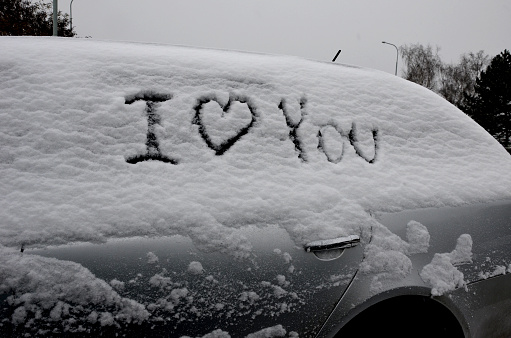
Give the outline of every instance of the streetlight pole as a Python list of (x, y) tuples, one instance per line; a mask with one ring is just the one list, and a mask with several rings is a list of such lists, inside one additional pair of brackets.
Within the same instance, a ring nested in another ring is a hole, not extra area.
[(394, 46), (396, 49), (397, 54), (396, 56), (396, 60), (395, 75), (397, 76), (398, 59), (399, 54), (398, 47), (395, 45), (394, 44), (383, 41), (381, 42), (384, 44), (386, 44)]
[(53, 36), (58, 36), (58, 0), (53, 0)]
[(73, 29), (72, 22), (72, 4), (74, 0), (71, 0), (70, 5), (70, 32), (72, 32), (72, 27)]

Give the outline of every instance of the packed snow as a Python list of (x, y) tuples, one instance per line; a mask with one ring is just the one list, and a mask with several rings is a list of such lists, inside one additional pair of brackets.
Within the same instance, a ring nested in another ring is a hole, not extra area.
[(430, 263), (424, 266), (420, 273), (421, 278), (431, 287), (431, 294), (434, 296), (439, 296), (447, 292), (466, 285), (463, 273), (457, 269), (455, 265), (465, 264), (472, 262), (472, 241), (471, 236), (467, 234), (463, 234), (458, 238), (455, 249), (449, 253), (436, 253)]
[(415, 221), (411, 221), (407, 224), (406, 233), (407, 238), (409, 245), (408, 251), (410, 254), (421, 253), (426, 253), (428, 252), (430, 237), (429, 233), (426, 227), (420, 223)]
[(412, 267), (409, 250), (414, 247), (389, 230), (382, 226), (373, 228), (372, 238), (371, 242), (367, 245), (365, 251), (366, 257), (360, 266), (360, 271), (367, 274), (372, 274), (373, 278), (370, 289), (374, 293), (382, 291), (386, 280), (393, 279), (402, 279), (410, 274)]
[(456, 247), (451, 253), (451, 260), (454, 265), (466, 264), (472, 262), (472, 250), (473, 242), (471, 236), (468, 234), (462, 234), (457, 240)]
[(97, 278), (87, 269), (76, 263), (32, 255), (26, 255), (0, 246), (0, 293), (8, 294), (7, 303), (15, 308), (12, 318), (12, 323), (16, 325), (22, 323), (27, 328), (37, 328), (43, 312), (50, 311), (50, 320), (59, 322), (65, 331), (77, 332), (79, 326), (84, 322), (98, 322), (102, 325), (114, 325), (118, 323), (141, 323), (149, 318), (149, 313), (144, 306), (131, 299), (121, 297), (112, 287), (119, 287), (124, 284), (118, 281), (112, 281), (110, 285), (104, 281)]
[[(54, 319), (66, 314), (81, 318), (103, 325), (147, 320), (150, 311), (169, 310), (186, 305), (189, 311), (196, 310), (189, 301), (192, 290), (173, 281), (165, 269), (149, 278), (149, 287), (171, 291), (147, 307), (116, 293), (142, 280), (142, 274), (125, 283), (118, 280), (102, 281), (77, 264), (18, 253), (20, 247), (35, 247), (76, 242), (103, 242), (117, 237), (187, 235), (199, 249), (222, 251), (240, 259), (252, 257), (252, 244), (243, 234), (243, 227), (276, 225), (286, 230), (296, 244), (357, 234), (373, 234), (360, 270), (376, 275), (371, 289), (378, 289), (384, 279), (405, 277), (411, 270), (410, 254), (428, 252), (429, 232), (418, 222), (407, 224), (407, 242), (392, 233), (372, 217), (373, 213), (436, 206), (452, 206), (511, 197), (511, 157), (492, 137), (463, 113), (432, 92), (397, 77), (379, 71), (287, 57), (146, 44), (101, 42), (85, 39), (2, 37), (0, 41), (0, 228), (0, 292), (16, 287), (21, 294), (9, 300), (17, 307), (11, 321), (22, 324), (27, 317), (37, 317), (38, 308), (50, 309)], [(464, 234), (452, 253), (438, 254), (420, 273), (438, 295), (465, 283), (455, 265), (471, 261), (471, 238)], [(248, 307), (265, 300), (276, 314), (300, 305), (296, 294), (287, 290), (289, 275), (278, 274), (275, 280), (260, 282), (258, 290), (248, 290), (233, 296)], [(215, 285), (216, 279), (195, 260), (188, 267), (187, 274)], [(286, 335), (282, 326), (274, 326), (254, 335)], [(293, 261), (290, 254), (277, 248), (274, 252), (288, 265)], [(91, 312), (81, 305), (102, 303), (102, 312)], [(159, 258), (149, 251), (145, 261), (156, 268)], [(228, 333), (217, 330), (210, 337), (228, 337)], [(226, 303), (215, 302), (212, 306), (224, 308)], [(54, 284), (65, 290), (65, 296), (58, 292)], [(286, 270), (291, 275), (295, 269), (291, 264)], [(82, 288), (93, 288), (92, 297)], [(341, 283), (342, 277), (329, 282)]]

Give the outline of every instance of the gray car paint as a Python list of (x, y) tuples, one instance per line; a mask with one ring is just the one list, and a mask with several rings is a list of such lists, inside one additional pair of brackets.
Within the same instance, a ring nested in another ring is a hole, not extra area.
[[(25, 254), (35, 254), (79, 263), (87, 268), (98, 277), (108, 282), (115, 279), (124, 283), (125, 287), (118, 291), (121, 296), (133, 299), (149, 308), (153, 319), (141, 326), (135, 325), (117, 329), (116, 333), (131, 335), (137, 332), (147, 336), (201, 336), (218, 329), (228, 332), (233, 337), (241, 337), (268, 327), (282, 325), (288, 333), (295, 332), (302, 337), (313, 337), (331, 312), (353, 278), (363, 255), (362, 245), (337, 253), (331, 251), (330, 257), (319, 259), (313, 252), (306, 252), (302, 246), (295, 244), (284, 230), (275, 226), (269, 226), (264, 228), (248, 227), (242, 232), (254, 246), (250, 258), (237, 258), (218, 251), (199, 250), (189, 238), (181, 236), (116, 240), (103, 244), (78, 244), (42, 249), (25, 250)], [(201, 262), (203, 273), (194, 273), (189, 270), (190, 262)], [(167, 278), (164, 287), (158, 287), (151, 277), (158, 275), (160, 279)], [(185, 296), (179, 297), (179, 290), (188, 290)], [(147, 257), (148, 251), (154, 254), (152, 261)]]
[[(508, 267), (511, 261), (511, 201), (496, 202), (457, 207), (430, 208), (375, 215), (376, 219), (401, 238), (406, 239), (406, 225), (413, 220), (425, 225), (431, 237), (428, 252), (410, 255), (413, 266), (411, 273), (406, 278), (391, 280), (382, 292), (371, 292), (371, 281), (374, 275), (357, 272), (364, 253), (364, 239), (360, 245), (338, 252), (332, 251), (320, 259), (293, 241), (284, 230), (276, 226), (245, 228), (243, 233), (254, 246), (250, 258), (236, 258), (225, 253), (200, 249), (187, 237), (137, 238), (110, 241), (103, 244), (79, 244), (35, 250), (26, 250), (26, 254), (36, 254), (76, 262), (88, 268), (98, 277), (108, 282), (114, 279), (124, 282), (126, 287), (118, 292), (151, 308), (153, 317), (160, 319), (138, 327), (130, 326), (117, 330), (128, 335), (142, 331), (144, 335), (199, 336), (220, 328), (235, 338), (280, 324), (289, 332), (296, 332), (302, 337), (332, 337), (351, 319), (373, 304), (392, 297), (403, 295), (416, 295), (431, 296), (431, 287), (420, 276), (421, 268), (430, 263), (435, 253), (447, 253), (453, 250), (460, 235), (469, 234), (473, 241), (471, 263), (456, 266), (464, 275), (466, 286), (433, 298), (451, 310), (461, 323), (467, 337), (506, 336), (511, 330), (507, 315), (511, 310), (511, 274), (492, 275), (500, 265)], [(155, 306), (162, 299), (171, 300), (172, 290), (187, 289), (188, 294), (179, 300), (172, 309)], [(157, 275), (168, 278), (170, 284), (160, 287), (150, 284), (151, 277)], [(188, 269), (190, 262), (201, 262), (203, 273), (192, 274)], [(153, 252), (159, 261), (150, 263), (147, 253)], [(257, 299), (248, 297), (249, 292), (255, 292)]]
[[(420, 273), (423, 267), (431, 262), (435, 253), (449, 253), (455, 248), (457, 239), (460, 235), (469, 234), (473, 240), (472, 253), (472, 262), (455, 266), (463, 273), (466, 286), (433, 298), (447, 307), (457, 317), (467, 337), (505, 337), (510, 335), (511, 327), (508, 316), (511, 311), (511, 275), (509, 271), (511, 260), (511, 200), (455, 207), (429, 208), (377, 215), (377, 219), (394, 233), (405, 239), (406, 225), (413, 220), (426, 226), (431, 237), (428, 252), (409, 256), (413, 265), (412, 272), (404, 279), (392, 280), (383, 292), (371, 295), (370, 286), (373, 275), (358, 273), (354, 280), (320, 332), (319, 337), (332, 337), (351, 319), (372, 305), (389, 298), (404, 295), (414, 295), (431, 296), (431, 287), (421, 278)], [(507, 273), (489, 277), (500, 266), (507, 267)]]

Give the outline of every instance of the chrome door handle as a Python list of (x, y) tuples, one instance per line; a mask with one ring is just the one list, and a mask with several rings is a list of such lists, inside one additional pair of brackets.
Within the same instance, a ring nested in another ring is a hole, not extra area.
[(314, 241), (306, 244), (304, 247), (307, 252), (322, 251), (327, 250), (340, 249), (344, 249), (353, 247), (359, 244), (361, 238), (357, 235), (349, 235), (351, 236), (337, 238), (333, 239)]

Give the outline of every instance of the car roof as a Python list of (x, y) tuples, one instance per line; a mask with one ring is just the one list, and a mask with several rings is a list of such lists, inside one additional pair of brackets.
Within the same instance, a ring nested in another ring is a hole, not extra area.
[(371, 212), (463, 204), (511, 197), (511, 156), (486, 132), (461, 111), (431, 91), (397, 77), (375, 70), (288, 57), (149, 44), (123, 43), (80, 39), (1, 37), (0, 42), (0, 144), (0, 206), (0, 243), (9, 246), (59, 244), (77, 241), (103, 241), (109, 238), (181, 234), (203, 245), (235, 251), (249, 250), (237, 230), (245, 226), (277, 225), (286, 229), (296, 243), (349, 235), (362, 226), (372, 225)]

